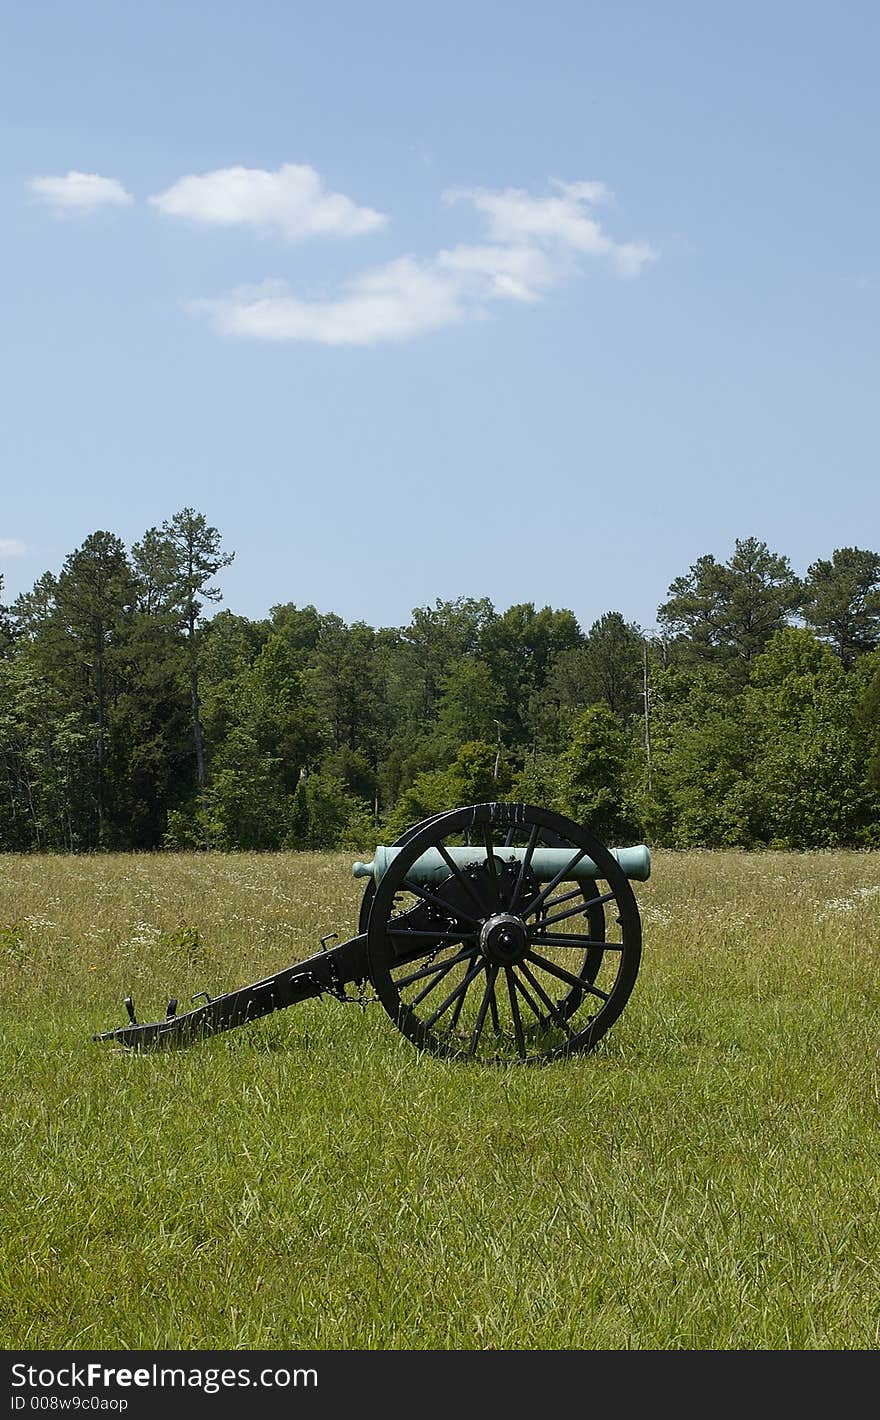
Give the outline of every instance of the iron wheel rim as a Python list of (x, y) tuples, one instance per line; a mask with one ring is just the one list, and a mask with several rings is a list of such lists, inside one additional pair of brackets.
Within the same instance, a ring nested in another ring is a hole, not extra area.
[[(492, 1064), (541, 1063), (594, 1048), (623, 1010), (635, 984), (641, 956), (641, 924), (632, 886), (610, 851), (585, 827), (549, 810), (519, 803), (486, 803), (467, 806), (427, 819), (400, 837), (397, 854), (376, 886), (369, 905), (368, 950), (372, 982), (379, 1000), (400, 1031), (418, 1048), (449, 1058), (464, 1058)], [(561, 846), (593, 861), (599, 873), (592, 899), (566, 879), (536, 893), (526, 871), (515, 902), (511, 882), (517, 868), (504, 853), (518, 837), (538, 846)], [(494, 867), (487, 867), (450, 874), (437, 893), (419, 888), (407, 874), (427, 849), (441, 851), (468, 829), (492, 845)], [(512, 905), (522, 920), (528, 941), (524, 956), (505, 965), (493, 960), (480, 940), (487, 920)], [(606, 905), (619, 925), (619, 936), (609, 941), (603, 930)], [(572, 930), (575, 917), (587, 919), (587, 935)], [(453, 988), (442, 999), (434, 994), (442, 983)], [(601, 906), (603, 927), (601, 939), (594, 937)], [(561, 999), (554, 999), (563, 985), (568, 989)], [(572, 958), (571, 951), (583, 954), (578, 964)]]

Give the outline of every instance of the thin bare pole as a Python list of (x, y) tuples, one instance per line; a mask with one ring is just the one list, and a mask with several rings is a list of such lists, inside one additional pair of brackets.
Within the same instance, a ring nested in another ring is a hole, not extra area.
[(643, 689), (644, 711), (644, 740), (647, 770), (647, 784), (650, 792), (652, 787), (651, 739), (650, 734), (650, 692), (648, 672), (648, 651), (646, 638), (643, 642)]

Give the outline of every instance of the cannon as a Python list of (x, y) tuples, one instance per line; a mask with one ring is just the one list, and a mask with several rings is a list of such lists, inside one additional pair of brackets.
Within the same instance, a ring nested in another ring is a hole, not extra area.
[(651, 871), (647, 845), (609, 850), (587, 828), (550, 810), (522, 803), (492, 802), (469, 805), (430, 817), (406, 830), (393, 845), (377, 847), (371, 863), (354, 863), (354, 876), (366, 880), (356, 935), (331, 947), (337, 933), (323, 939), (317, 953), (266, 978), (216, 997), (200, 992), (201, 1004), (178, 1015), (176, 998), (169, 1002), (165, 1019), (139, 1023), (131, 997), (124, 998), (130, 1023), (92, 1037), (138, 1049), (184, 1046), (310, 998), (327, 994), (341, 1000), (378, 1000), (401, 1032), (418, 1048), (449, 1058), (498, 1063), (537, 1063), (592, 1049), (619, 1016), (633, 991), (641, 957), (641, 922), (631, 880), (646, 881)]

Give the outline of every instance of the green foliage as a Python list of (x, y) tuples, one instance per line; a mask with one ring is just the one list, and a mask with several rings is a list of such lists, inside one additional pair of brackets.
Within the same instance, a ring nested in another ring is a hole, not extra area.
[(79, 705), (71, 709), (63, 686), (52, 679), (29, 644), (24, 646), (14, 659), (0, 660), (0, 839), (7, 848), (22, 851), (32, 847), (74, 850), (89, 843), (94, 827), (94, 744), (92, 730)]
[[(648, 636), (616, 610), (603, 613), (582, 633), (573, 612), (522, 602), (497, 612), (489, 599), (461, 598), (415, 609), (407, 626), (375, 628), (306, 606), (283, 603), (257, 622), (223, 609), (206, 622), (203, 608), (221, 598), (215, 578), (233, 559), (203, 514), (187, 507), (126, 549), (110, 532), (97, 532), (0, 616), (0, 847), (13, 851), (171, 848), (273, 851), (369, 843), (459, 803), (509, 796), (548, 805), (591, 823), (598, 836), (688, 847), (869, 845), (880, 842), (880, 599), (880, 554), (849, 547), (812, 563), (802, 584), (786, 559), (755, 538), (739, 539), (726, 563), (707, 555), (671, 583), (658, 616), (664, 639)], [(807, 628), (789, 625), (801, 604)]]
[(204, 848), (207, 834), (206, 823), (196, 804), (190, 803), (181, 808), (168, 810), (166, 827), (161, 843), (161, 847), (175, 851), (189, 851)]
[(321, 633), (322, 618), (314, 606), (310, 605), (299, 609), (292, 603), (272, 607), (270, 613), (272, 629), (283, 637), (299, 670), (304, 669), (316, 647)]
[(327, 753), (321, 760), (322, 770), (333, 778), (342, 782), (350, 795), (366, 804), (374, 804), (377, 796), (378, 788), (377, 776), (364, 751), (344, 745)]
[(205, 624), (200, 638), (199, 659), (201, 674), (205, 683), (212, 687), (235, 677), (251, 666), (270, 635), (270, 624), (264, 621), (255, 623), (228, 610), (222, 610)]
[[(14, 627), (9, 608), (0, 602), (0, 659), (10, 653), (14, 637)], [(0, 575), (0, 593), (2, 593), (4, 580), (2, 572)]]
[(324, 616), (321, 621), (320, 633), (306, 673), (309, 697), (319, 715), (328, 728), (332, 747), (337, 748), (345, 745), (351, 748), (371, 740), (379, 721), (379, 693), (374, 671), (373, 653), (376, 633), (363, 622), (348, 626), (337, 616)]
[(841, 842), (859, 842), (869, 808), (864, 791), (864, 773), (856, 741), (856, 699), (841, 662), (806, 629), (790, 629), (778, 633), (754, 664), (747, 699), (756, 745), (751, 777), (760, 790), (760, 840), (784, 847), (831, 847)]
[(520, 770), (514, 775), (511, 790), (511, 796), (515, 801), (558, 809), (558, 760), (556, 754), (536, 751), (528, 755)]
[(747, 688), (732, 696), (723, 672), (715, 669), (672, 670), (658, 677), (655, 688), (653, 787), (645, 806), (649, 827), (660, 839), (680, 847), (766, 844), (788, 847), (823, 847), (864, 841), (873, 808), (866, 790), (857, 716), (857, 689), (838, 659), (806, 629), (789, 628), (776, 633), (763, 654), (755, 658)]
[(591, 626), (584, 644), (587, 676), (584, 699), (589, 703), (602, 702), (612, 712), (623, 720), (631, 719), (642, 710), (644, 638), (638, 627), (625, 621), (619, 611), (606, 614)]
[(570, 741), (558, 762), (556, 805), (571, 818), (584, 823), (603, 841), (626, 842), (637, 833), (638, 827), (629, 803), (632, 753), (632, 740), (608, 706), (598, 704), (589, 707), (573, 722)]
[(457, 796), (456, 803), (484, 802), (503, 797), (509, 790), (510, 782), (507, 764), (498, 747), (475, 739), (460, 745), (449, 772), (452, 793)]
[(26, 960), (27, 952), (25, 941), (25, 930), (22, 922), (14, 921), (7, 924), (0, 923), (0, 956), (16, 964), (21, 964)]
[(347, 789), (343, 781), (327, 773), (310, 774), (302, 787), (300, 800), (294, 804), (284, 844), (285, 847), (320, 849), (340, 847), (362, 850), (375, 843), (375, 825), (367, 806)]
[(875, 655), (871, 662), (878, 662), (875, 669), (871, 666), (873, 672), (864, 687), (859, 700), (857, 713), (859, 722), (863, 729), (866, 742), (866, 778), (871, 789), (880, 790), (880, 663)]
[(500, 734), (505, 701), (503, 692), (495, 681), (488, 665), (478, 657), (468, 656), (454, 661), (440, 681), (437, 717), (438, 731), (447, 751), (454, 751), (456, 747), (468, 741), (493, 739), (496, 726)]
[(510, 791), (511, 782), (508, 767), (497, 747), (480, 741), (471, 741), (460, 746), (454, 760), (447, 770), (419, 774), (411, 786), (401, 794), (393, 811), (387, 818), (387, 827), (396, 834), (417, 822), (434, 814), (450, 810), (462, 804), (481, 802), (502, 798)]
[(751, 844), (755, 839), (753, 793), (750, 771), (753, 740), (741, 700), (731, 696), (725, 676), (715, 668), (705, 667), (688, 669), (672, 668), (656, 675), (653, 690), (652, 738), (653, 742), (651, 785), (643, 784), (640, 799), (646, 828), (654, 840), (681, 848), (699, 846), (720, 847)]
[(409, 706), (411, 715), (423, 726), (433, 719), (441, 682), (451, 665), (463, 657), (479, 654), (485, 643), (487, 632), (495, 620), (495, 612), (489, 599), (460, 598), (452, 602), (438, 599), (433, 608), (421, 607), (413, 609), (411, 621), (404, 633), (403, 642), (407, 650), (407, 679), (410, 687)]
[(772, 553), (765, 544), (754, 537), (735, 541), (735, 551), (726, 564), (720, 564), (710, 555), (701, 557), (685, 576), (675, 579), (669, 587), (668, 599), (657, 611), (659, 625), (674, 638), (683, 660), (724, 665), (740, 685), (746, 681), (752, 661), (764, 648), (772, 635), (786, 624), (803, 599), (803, 589), (786, 556)]
[(284, 805), (283, 789), (279, 783), (279, 762), (277, 756), (262, 752), (257, 731), (250, 724), (237, 725), (230, 730), (215, 758), (210, 782), (202, 797), (204, 820), (209, 844), (221, 848), (273, 849), (279, 846), (283, 833), (281, 817)]
[(808, 568), (804, 592), (803, 613), (806, 621), (822, 639), (827, 640), (847, 668), (851, 667), (859, 656), (875, 648), (880, 640), (880, 554), (856, 548), (836, 549), (831, 560), (819, 559)]
[(192, 965), (203, 965), (210, 956), (210, 950), (202, 939), (201, 930), (184, 920), (171, 929), (161, 932), (156, 940), (156, 947), (159, 951), (180, 959)]
[(535, 695), (543, 691), (553, 663), (559, 655), (581, 644), (583, 637), (574, 614), (567, 610), (556, 611), (547, 606), (537, 612), (532, 602), (514, 605), (488, 623), (482, 639), (481, 652), (505, 701), (503, 736), (505, 743), (516, 746), (527, 743), (529, 736), (529, 712)]

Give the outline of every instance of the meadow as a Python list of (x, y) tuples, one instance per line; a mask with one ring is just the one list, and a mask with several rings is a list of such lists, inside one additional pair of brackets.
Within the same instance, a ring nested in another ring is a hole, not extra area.
[(880, 1341), (880, 1064), (878, 1060), (880, 853), (675, 853), (656, 852), (651, 881), (636, 886), (646, 934), (641, 971), (628, 1007), (593, 1054), (533, 1068), (454, 1063), (418, 1054), (381, 1009), (313, 1000), (177, 1054), (140, 1055), (91, 1041), (92, 1032), (125, 1022), (121, 997), (132, 991), (141, 1020), (163, 1015), (169, 996), (228, 990), (309, 954), (327, 932), (354, 933), (361, 889), (351, 876), (353, 854), (21, 856), (0, 857), (0, 1069), (4, 1171), (0, 1335), (3, 1349), (875, 1349)]

